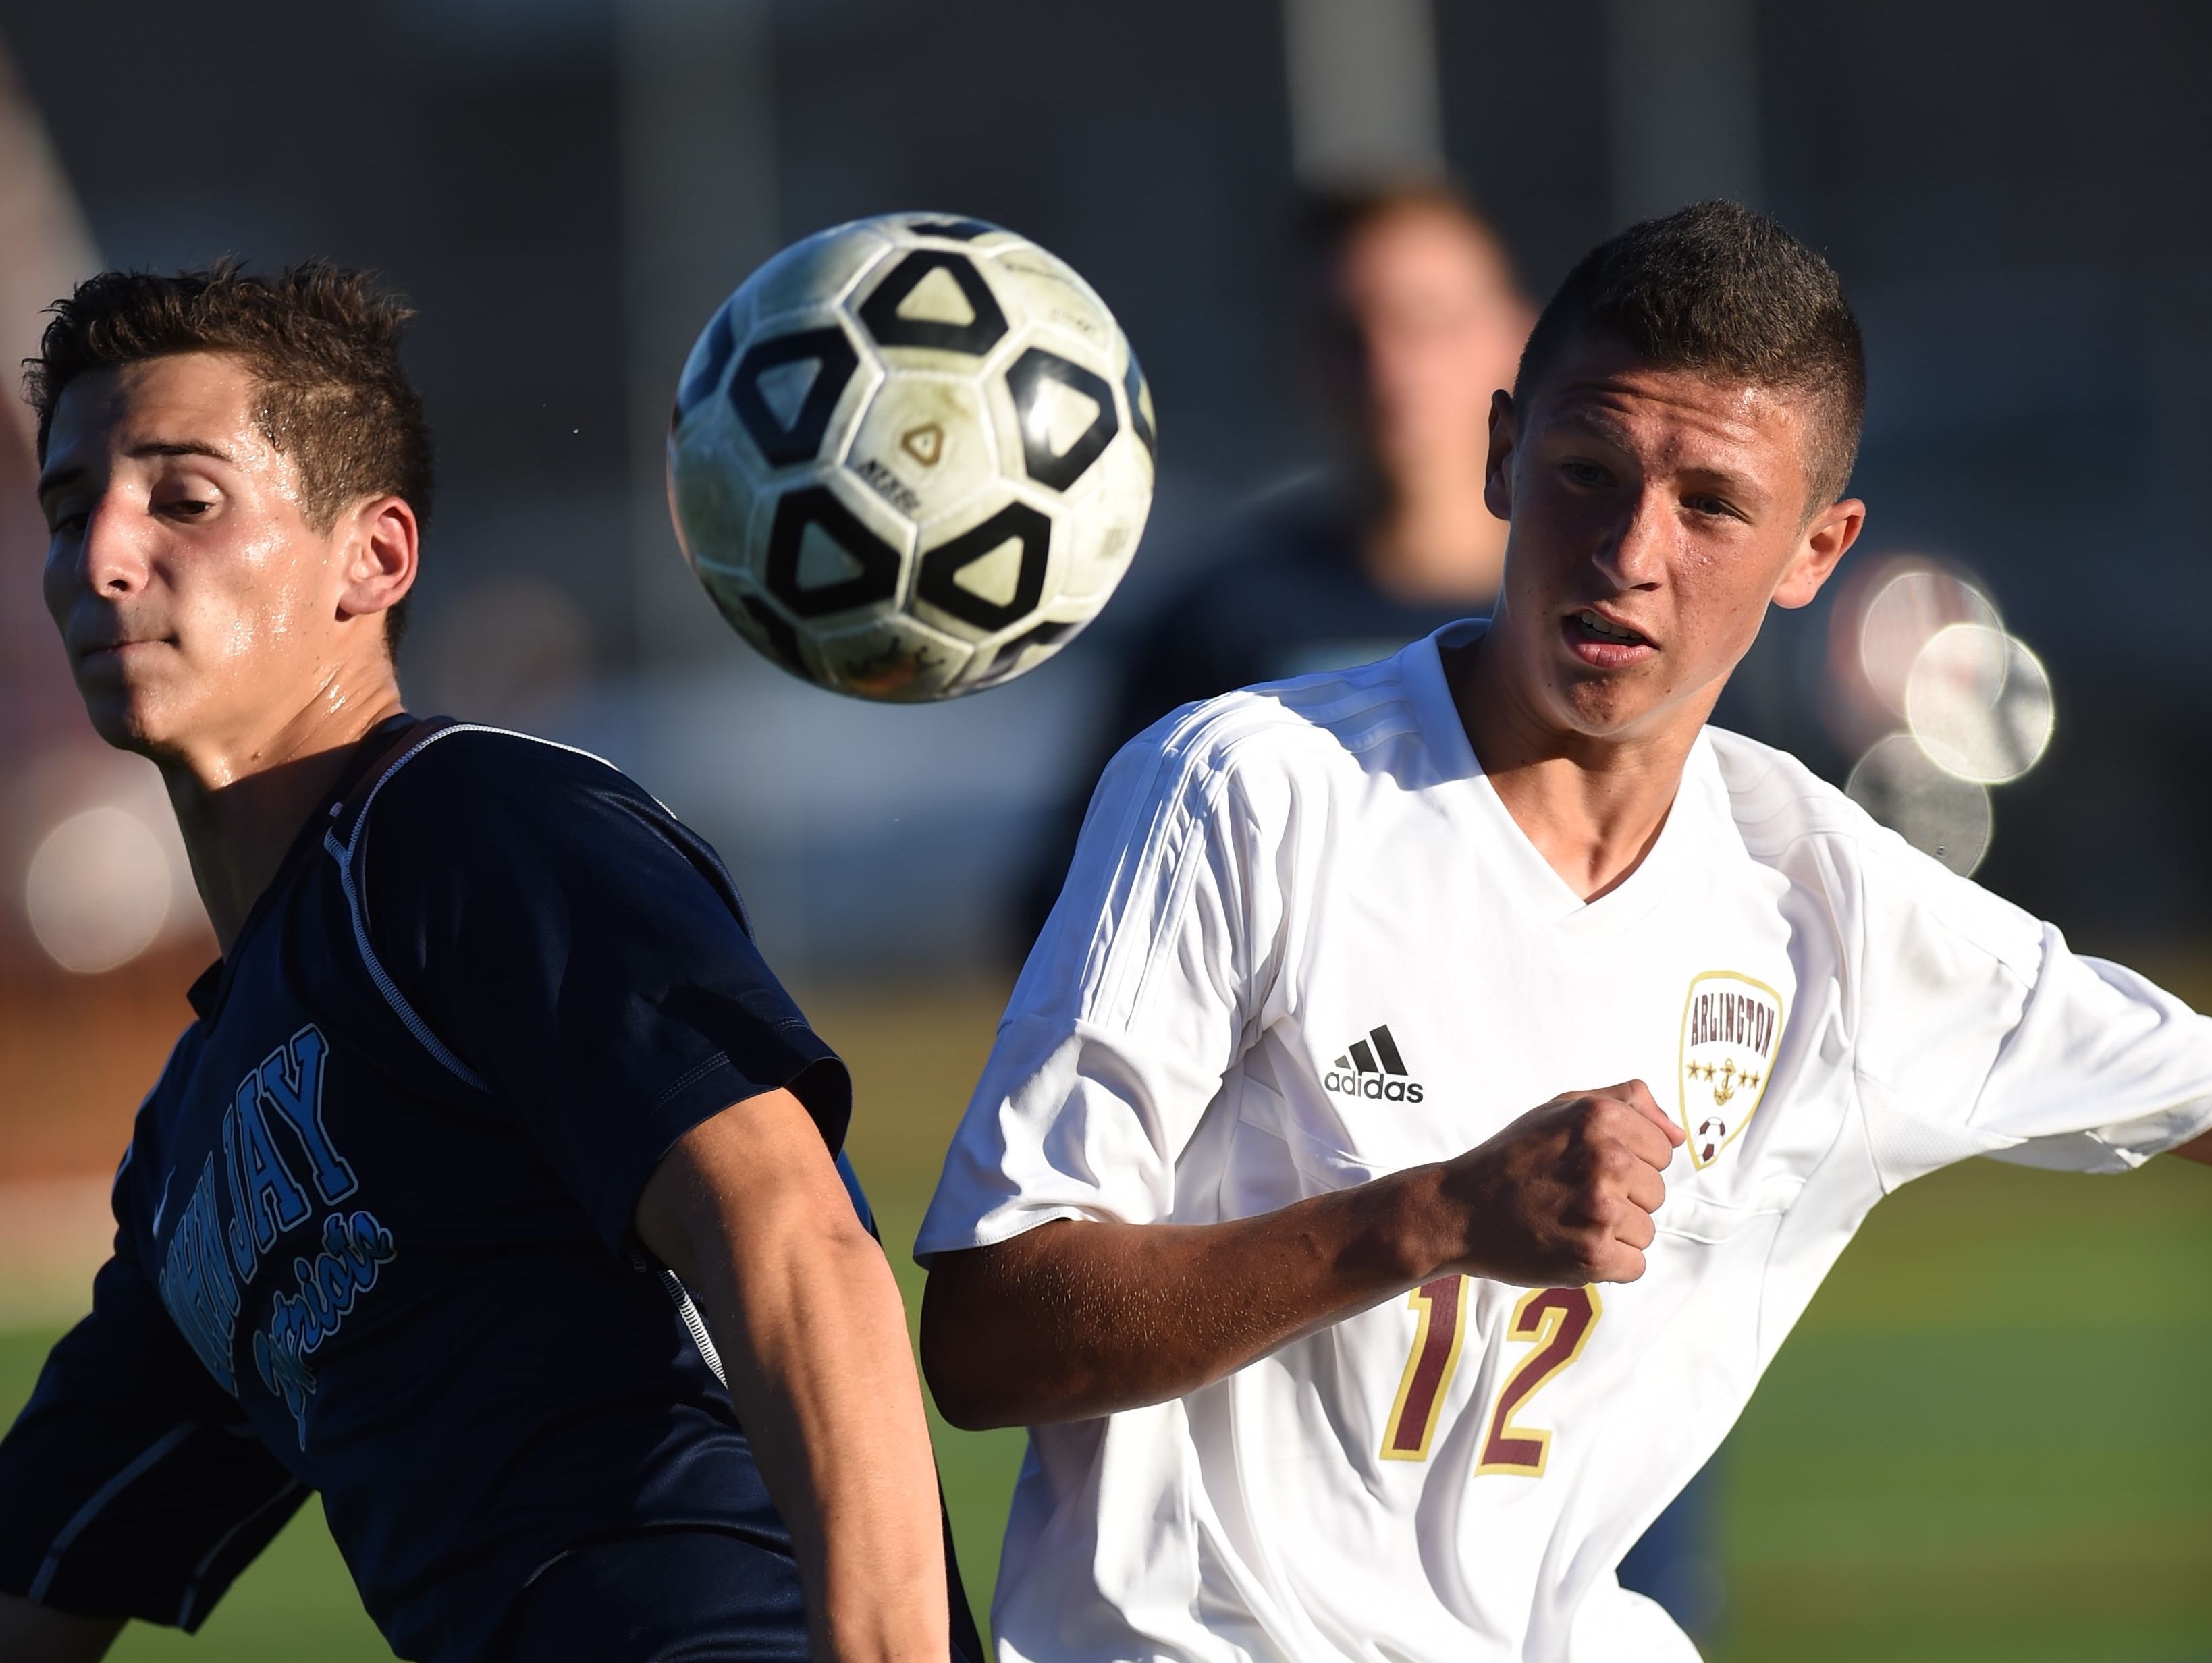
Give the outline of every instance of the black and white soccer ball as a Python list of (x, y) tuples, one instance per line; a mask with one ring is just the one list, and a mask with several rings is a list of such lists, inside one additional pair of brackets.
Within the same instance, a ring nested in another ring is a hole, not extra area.
[(667, 451), (671, 504), (684, 553), (714, 604), (745, 640), (793, 673), (835, 691), (890, 701), (938, 700), (1002, 683), (1050, 658), (1099, 612), (1129, 565), (1153, 491), (1155, 434), (1152, 396), (1126, 338), (1099, 296), (1069, 266), (1019, 235), (969, 218), (905, 213), (851, 222), (794, 244), (754, 273), (717, 312), (690, 354), (678, 390)]

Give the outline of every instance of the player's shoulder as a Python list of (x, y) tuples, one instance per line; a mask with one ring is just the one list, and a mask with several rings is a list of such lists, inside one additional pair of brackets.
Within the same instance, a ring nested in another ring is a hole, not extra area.
[(352, 795), (353, 812), (332, 829), (340, 843), (355, 849), (370, 835), (388, 857), (405, 847), (433, 865), (472, 866), (512, 859), (524, 849), (605, 847), (628, 828), (650, 824), (662, 835), (658, 841), (689, 842), (690, 837), (653, 798), (613, 764), (586, 750), (484, 724), (456, 721), (427, 731), (378, 761)]
[(1379, 755), (1422, 741), (1424, 722), (1406, 659), (1428, 645), (1419, 641), (1403, 652), (1368, 665), (1258, 684), (1180, 707), (1141, 732), (1127, 749), (1165, 779), (1192, 784), (1236, 782), (1254, 787), (1278, 780), (1321, 780), (1333, 774), (1371, 770)]
[(377, 874), (368, 889), (386, 912), (416, 904), (426, 895), (487, 884), (501, 891), (550, 885), (599, 889), (647, 870), (670, 871), (677, 862), (701, 872), (736, 906), (734, 885), (711, 847), (615, 765), (586, 750), (484, 724), (456, 721), (423, 732), (378, 761), (331, 828), (325, 841), (342, 868), (359, 877), (364, 865)]
[(1885, 855), (1884, 841), (1892, 837), (1855, 801), (1790, 753), (1725, 729), (1708, 726), (1704, 734), (1727, 795), (1729, 814), (1753, 859), (1771, 859), (1808, 838), (1835, 843), (1854, 861), (1870, 853), (1878, 859)]
[(1869, 948), (1880, 952), (1929, 926), (2027, 973), (2040, 962), (2043, 926), (2034, 916), (1956, 872), (1876, 821), (1863, 806), (1789, 752), (1723, 729), (1708, 727), (1705, 735), (1728, 799), (1729, 812), (1751, 859), (1824, 889), (1845, 913), (1856, 917)]
[(454, 721), (426, 731), (378, 762), (368, 792), (382, 810), (404, 801), (498, 811), (501, 816), (527, 814), (542, 804), (584, 792), (612, 792), (652, 800), (647, 793), (612, 763), (586, 750), (514, 731), (470, 721)]

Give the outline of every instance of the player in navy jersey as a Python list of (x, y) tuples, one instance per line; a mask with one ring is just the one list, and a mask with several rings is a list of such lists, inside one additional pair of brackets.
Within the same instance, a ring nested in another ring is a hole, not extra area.
[(226, 267), (175, 278), (107, 273), (60, 304), (31, 372), (50, 543), (44, 591), (95, 729), (161, 768), (223, 956), (191, 990), (195, 1017), (139, 1114), (113, 1190), (118, 1235), (88, 1318), (60, 1342), (0, 1453), (0, 1654), (12, 1660), (98, 1658), (129, 1617), (193, 1628), (313, 1490), (371, 1614), (398, 1654), (422, 1660), (981, 1657), (951, 1565), (900, 1299), (842, 1154), (849, 1080), (761, 959), (734, 887), (710, 849), (609, 764), (514, 734), (405, 714), (392, 663), (430, 490), (428, 432), (396, 353), (406, 312), (364, 276), (313, 264), (267, 281)]

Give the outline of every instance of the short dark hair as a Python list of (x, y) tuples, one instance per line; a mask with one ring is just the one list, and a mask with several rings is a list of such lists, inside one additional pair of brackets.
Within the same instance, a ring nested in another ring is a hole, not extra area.
[(1770, 217), (1730, 202), (1716, 199), (1632, 226), (1595, 248), (1577, 264), (1544, 308), (1523, 351), (1513, 396), (1523, 406), (1571, 341), (1590, 334), (1615, 337), (1648, 362), (1809, 395), (1816, 415), (1806, 460), (1811, 512), (1838, 500), (1850, 478), (1863, 423), (1866, 384), (1863, 337), (1832, 266)]
[[(25, 394), (37, 415), (37, 451), (43, 464), (56, 405), (70, 381), (90, 371), (190, 352), (232, 354), (246, 362), (262, 392), (256, 423), (275, 449), (292, 455), (300, 476), (308, 523), (326, 532), (346, 507), (370, 498), (395, 494), (428, 525), (434, 489), (433, 448), (422, 402), (400, 366), (399, 341), (414, 313), (376, 275), (315, 258), (289, 266), (273, 278), (252, 274), (228, 258), (202, 269), (167, 275), (142, 271), (106, 271), (88, 279), (52, 307), (37, 357), (26, 361)], [(386, 612), (387, 642), (395, 651), (405, 628), (408, 598)]]

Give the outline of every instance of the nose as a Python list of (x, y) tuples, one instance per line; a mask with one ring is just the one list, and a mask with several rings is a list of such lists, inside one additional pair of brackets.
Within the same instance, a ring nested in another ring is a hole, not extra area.
[(1662, 580), (1672, 531), (1672, 513), (1659, 492), (1647, 488), (1629, 499), (1613, 537), (1599, 555), (1598, 564), (1620, 592), (1657, 587)]
[(150, 524), (143, 513), (134, 513), (112, 495), (95, 504), (86, 522), (78, 563), (85, 586), (102, 598), (120, 598), (137, 592), (146, 586), (150, 568), (145, 537)]

